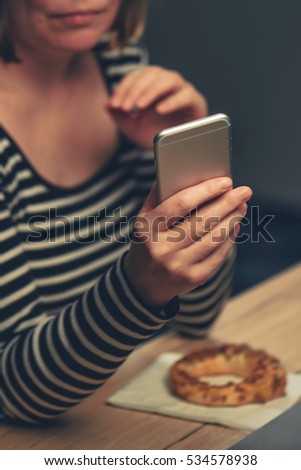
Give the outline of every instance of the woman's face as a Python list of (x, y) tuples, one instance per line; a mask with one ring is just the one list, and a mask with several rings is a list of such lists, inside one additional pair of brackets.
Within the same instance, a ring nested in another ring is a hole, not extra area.
[(99, 41), (103, 34), (109, 31), (117, 15), (121, 0), (7, 0), (7, 5), (11, 26), (11, 34), (13, 39), (33, 47), (49, 47), (53, 49), (76, 52), (90, 49)]

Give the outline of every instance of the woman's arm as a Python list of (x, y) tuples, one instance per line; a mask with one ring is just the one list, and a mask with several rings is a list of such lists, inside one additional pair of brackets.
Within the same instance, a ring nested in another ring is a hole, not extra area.
[(129, 284), (123, 268), (123, 256), (99, 277), (95, 285), (75, 302), (65, 308), (56, 315), (49, 315), (43, 309), (39, 296), (39, 291), (33, 277), (14, 223), (5, 193), (0, 191), (1, 249), (2, 254), (1, 269), (1, 366), (2, 370), (1, 385), (1, 399), (4, 415), (19, 421), (32, 423), (45, 422), (57, 417), (66, 410), (80, 402), (108, 379), (126, 359), (136, 346), (155, 333), (176, 314), (176, 304), (172, 302), (163, 310), (154, 312), (147, 309), (136, 297)]

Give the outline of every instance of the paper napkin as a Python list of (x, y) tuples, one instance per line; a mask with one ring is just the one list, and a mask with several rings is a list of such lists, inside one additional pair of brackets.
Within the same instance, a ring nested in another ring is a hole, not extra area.
[(188, 420), (220, 424), (244, 431), (253, 431), (264, 425), (292, 406), (298, 399), (301, 395), (301, 376), (296, 374), (288, 374), (288, 380), (285, 396), (267, 402), (263, 404), (253, 404), (236, 407), (209, 407), (188, 403), (173, 395), (169, 390), (167, 382), (167, 376), (170, 366), (183, 356), (177, 353), (166, 353), (158, 357), (157, 360), (131, 382), (111, 396), (107, 401), (108, 404), (115, 406), (148, 412), (171, 416)]

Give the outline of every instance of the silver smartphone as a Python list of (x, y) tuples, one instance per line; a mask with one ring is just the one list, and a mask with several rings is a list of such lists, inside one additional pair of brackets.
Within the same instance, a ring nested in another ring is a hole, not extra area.
[(158, 201), (161, 202), (181, 190), (194, 185), (211, 178), (231, 175), (231, 123), (229, 117), (224, 114), (220, 113), (211, 116), (176, 126), (161, 131), (154, 137), (154, 145)]

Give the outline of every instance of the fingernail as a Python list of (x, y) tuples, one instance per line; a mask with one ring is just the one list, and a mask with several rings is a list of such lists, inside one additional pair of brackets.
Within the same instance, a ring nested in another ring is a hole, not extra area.
[(127, 112), (130, 112), (133, 107), (132, 103), (128, 101), (126, 101), (122, 103), (122, 109)]
[(228, 177), (224, 177), (226, 178), (221, 179), (219, 182), (220, 187), (223, 189), (227, 189), (231, 187), (232, 185), (232, 179)]
[(235, 238), (239, 233), (241, 228), (240, 224), (236, 224), (234, 228), (234, 232)]
[(118, 99), (117, 98), (113, 98), (110, 103), (111, 106), (115, 108), (119, 107), (120, 103)]
[(246, 201), (250, 199), (252, 195), (252, 192), (250, 188), (241, 188), (239, 191), (239, 196), (243, 199), (241, 200)]

